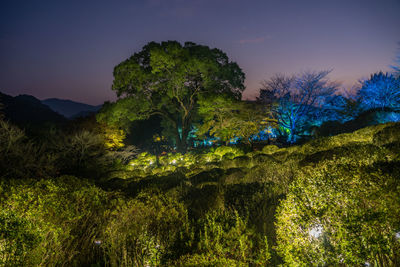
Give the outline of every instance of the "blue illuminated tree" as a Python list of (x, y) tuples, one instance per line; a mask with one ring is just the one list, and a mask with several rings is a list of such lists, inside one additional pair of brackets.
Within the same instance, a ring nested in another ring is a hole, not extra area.
[(341, 94), (336, 94), (326, 99), (326, 103), (324, 105), (323, 109), (318, 110), (320, 114), (319, 119), (321, 124), (328, 121), (335, 121), (343, 123), (354, 119), (361, 113), (359, 97), (356, 95), (351, 95), (342, 92)]
[(281, 74), (277, 74), (268, 80), (264, 81), (260, 90), (260, 95), (259, 100), (267, 105), (271, 107), (281, 129), (287, 136), (287, 141), (294, 143), (298, 135), (309, 122), (313, 116), (316, 109), (322, 108), (327, 99), (334, 94), (337, 89), (338, 85), (329, 81), (327, 76), (331, 71), (319, 71), (317, 72), (305, 72), (298, 75), (288, 76)]
[(388, 108), (392, 109), (396, 109), (400, 108), (400, 77), (398, 78), (391, 74), (387, 73), (380, 72), (372, 75), (369, 79), (362, 82), (362, 86), (358, 94), (361, 100), (364, 109), (377, 109), (375, 108), (383, 109)]

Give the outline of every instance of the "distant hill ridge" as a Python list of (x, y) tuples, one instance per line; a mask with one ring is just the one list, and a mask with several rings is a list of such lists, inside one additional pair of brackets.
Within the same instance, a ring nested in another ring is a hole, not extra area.
[(30, 95), (19, 95), (15, 97), (8, 95), (4, 94), (0, 92), (0, 101), (4, 107), (2, 111), (7, 119), (18, 125), (23, 126), (29, 124), (46, 123), (44, 122), (62, 123), (66, 121), (66, 118), (58, 113), (49, 108), (48, 106), (43, 104), (40, 100)]
[(96, 106), (83, 103), (77, 102), (70, 100), (61, 99), (55, 98), (50, 98), (48, 99), (42, 100), (41, 102), (46, 105), (54, 111), (66, 117), (66, 118), (70, 118), (81, 117), (86, 116), (92, 113), (96, 113), (101, 107), (103, 105), (98, 105)]

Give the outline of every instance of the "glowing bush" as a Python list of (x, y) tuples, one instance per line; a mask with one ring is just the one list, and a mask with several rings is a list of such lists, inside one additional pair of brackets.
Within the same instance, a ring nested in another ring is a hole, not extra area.
[[(103, 241), (103, 248), (107, 262), (111, 266), (159, 266), (168, 251), (174, 244), (176, 240), (180, 237), (180, 232), (184, 230), (187, 223), (187, 216), (185, 207), (174, 199), (163, 195), (158, 195), (140, 194), (136, 199), (120, 204), (114, 209), (110, 215), (110, 219), (106, 227), (102, 237)], [(174, 253), (179, 254), (179, 250)]]
[(353, 159), (353, 165), (345, 160), (327, 161), (316, 168), (307, 167), (298, 176), (292, 185), (286, 199), (282, 202), (277, 214), (277, 225), (278, 251), (288, 266), (299, 266), (338, 265), (345, 264), (350, 266), (363, 265), (367, 262), (380, 266), (395, 266), (399, 264), (400, 242), (394, 238), (400, 227), (400, 183), (398, 179), (400, 169), (396, 163), (380, 163), (376, 162), (372, 165), (359, 163)]
[(272, 154), (278, 151), (279, 149), (280, 148), (274, 145), (266, 145), (268, 146), (264, 146), (262, 150), (263, 153), (268, 154)]
[(38, 227), (32, 224), (32, 222), (26, 219), (20, 214), (10, 211), (2, 210), (0, 213), (0, 266), (21, 266), (25, 264), (30, 265), (34, 265), (40, 262), (40, 258), (35, 258), (35, 254), (40, 253), (39, 245), (43, 236)]
[(1, 183), (0, 188), (1, 197), (0, 210), (4, 211), (0, 216), (0, 244), (7, 244), (4, 248), (0, 245), (0, 262), (5, 260), (5, 267), (14, 265), (21, 266), (32, 266), (41, 265), (54, 266), (63, 264), (72, 265), (76, 261), (83, 264), (92, 258), (93, 242), (103, 219), (102, 214), (106, 197), (105, 192), (97, 188), (90, 183), (71, 176), (65, 176), (56, 179), (35, 181), (36, 180), (10, 181)]
[(139, 154), (136, 159), (130, 161), (129, 164), (130, 165), (134, 168), (132, 169), (142, 168), (144, 169), (154, 167), (154, 166), (156, 163), (156, 156), (152, 155), (147, 152), (142, 152), (144, 153)]
[(225, 155), (229, 153), (231, 153), (236, 156), (240, 156), (244, 154), (241, 150), (235, 147), (227, 146), (219, 146), (221, 147), (217, 147), (214, 152), (215, 154), (220, 156), (221, 158)]
[(188, 255), (181, 258), (178, 265), (182, 264), (186, 266), (264, 266), (268, 263), (270, 256), (268, 248), (268, 244), (266, 238), (262, 239), (247, 225), (247, 221), (241, 218), (237, 212), (221, 211), (212, 211), (205, 216), (205, 218), (199, 221), (201, 228), (197, 252), (196, 254), (190, 256)]

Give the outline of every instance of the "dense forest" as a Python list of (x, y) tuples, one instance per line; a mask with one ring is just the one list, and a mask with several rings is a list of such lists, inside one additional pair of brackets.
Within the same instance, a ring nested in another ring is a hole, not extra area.
[(0, 266), (343, 266), (400, 266), (400, 73), (400, 57), (390, 73), (376, 72), (363, 81), (355, 92), (345, 92), (338, 83), (328, 80), (330, 70), (301, 72), (291, 75), (277, 74), (262, 82), (258, 98), (252, 101), (242, 101), (245, 75), (237, 64), (231, 61), (223, 51), (196, 44), (170, 41), (159, 43), (152, 42), (114, 68), (113, 90), (117, 93), (118, 101), (105, 103), (97, 113), (97, 107), (79, 117), (64, 117), (34, 98), (0, 95)]

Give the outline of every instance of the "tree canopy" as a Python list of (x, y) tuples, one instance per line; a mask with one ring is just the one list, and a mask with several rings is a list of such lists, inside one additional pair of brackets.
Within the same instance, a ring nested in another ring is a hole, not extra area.
[(331, 71), (320, 71), (316, 72), (305, 72), (298, 75), (288, 76), (282, 74), (278, 74), (263, 82), (260, 91), (260, 95), (259, 100), (265, 103), (273, 109), (277, 120), (283, 131), (287, 132), (288, 137), (288, 141), (292, 143), (296, 141), (296, 136), (304, 125), (308, 122), (310, 114), (315, 112), (315, 108), (321, 107), (325, 103), (327, 98), (333, 95), (337, 88), (337, 84), (329, 82), (327, 76)]
[(245, 75), (235, 62), (231, 62), (226, 54), (218, 49), (196, 44), (188, 41), (183, 45), (176, 41), (169, 41), (159, 43), (151, 42), (144, 46), (141, 51), (136, 53), (126, 60), (117, 65), (114, 69), (114, 79), (112, 88), (120, 99), (115, 103), (107, 106), (98, 119), (112, 122), (131, 121), (147, 119), (154, 114), (162, 118), (164, 126), (169, 127), (173, 130), (173, 138), (179, 151), (186, 151), (188, 135), (192, 128), (192, 123), (198, 107), (198, 100), (213, 95), (226, 95), (240, 100), (244, 85)]
[(362, 87), (358, 93), (358, 94), (365, 109), (382, 108), (380, 109), (389, 108), (395, 109), (400, 107), (400, 77), (396, 79), (392, 74), (380, 72), (371, 75), (370, 79), (366, 80), (362, 82)]
[(202, 119), (202, 123), (199, 125), (197, 134), (201, 136), (207, 134), (227, 143), (235, 138), (239, 138), (243, 143), (251, 144), (251, 138), (263, 130), (268, 126), (275, 126), (275, 120), (272, 119), (272, 115), (268, 111), (267, 113), (259, 103), (253, 103), (231, 99), (221, 96), (210, 99), (206, 99), (199, 101), (199, 114)]

